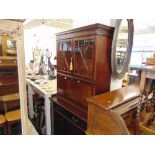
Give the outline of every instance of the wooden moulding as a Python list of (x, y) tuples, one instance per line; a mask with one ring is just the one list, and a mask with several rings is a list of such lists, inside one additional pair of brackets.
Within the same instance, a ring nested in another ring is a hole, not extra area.
[[(61, 32), (56, 34), (57, 38), (57, 40), (65, 39), (68, 38), (69, 40), (69, 38), (85, 36), (96, 35), (100, 35), (113, 36), (114, 28), (114, 27), (107, 26), (102, 24), (96, 23), (97, 24), (93, 24), (91, 25), (85, 26), (78, 28), (73, 29), (68, 31)], [(99, 30), (96, 30), (97, 29)]]

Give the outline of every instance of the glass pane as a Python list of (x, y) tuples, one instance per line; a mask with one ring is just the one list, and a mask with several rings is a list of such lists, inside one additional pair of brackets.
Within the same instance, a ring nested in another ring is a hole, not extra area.
[(58, 45), (58, 55), (57, 60), (58, 58), (57, 62), (58, 61), (57, 65), (58, 63), (58, 70), (65, 71), (67, 72), (70, 71), (70, 65), (72, 57), (71, 50), (72, 50), (71, 47), (71, 42), (69, 41), (65, 42), (60, 42)]
[(123, 20), (120, 26), (120, 28), (118, 34), (117, 42), (116, 47), (116, 68), (118, 73), (121, 73), (122, 69), (123, 69), (124, 63), (127, 57), (127, 53), (128, 39), (128, 25), (127, 20)]
[(74, 67), (74, 73), (80, 75), (85, 76), (91, 78), (92, 78), (93, 72), (93, 56), (94, 44), (94, 40), (92, 39), (88, 39), (84, 40), (78, 40), (74, 42), (74, 52), (75, 56)]
[(16, 55), (16, 41), (11, 38), (8, 38), (7, 41), (7, 55), (14, 56)]

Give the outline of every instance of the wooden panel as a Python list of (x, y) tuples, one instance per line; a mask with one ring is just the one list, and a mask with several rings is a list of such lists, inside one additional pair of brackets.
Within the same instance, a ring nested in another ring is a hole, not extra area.
[(114, 28), (112, 27), (97, 23), (98, 24), (94, 24), (86, 26), (85, 26), (78, 28), (67, 31), (66, 31), (59, 33), (55, 34), (57, 35), (57, 40), (69, 38), (73, 38), (85, 36), (97, 35), (98, 33), (98, 35), (107, 36), (113, 36)]
[(60, 75), (58, 74), (57, 78), (58, 82), (58, 94), (62, 96), (76, 104), (77, 104), (82, 107), (87, 109), (88, 105), (87, 106), (86, 98), (90, 97), (94, 95), (94, 91), (95, 89), (93, 85), (85, 83), (85, 82), (78, 80), (73, 79), (69, 77)]
[(7, 48), (7, 42), (6, 41), (7, 37), (6, 36), (2, 36), (2, 54), (3, 56), (7, 56), (6, 50)]
[(6, 74), (4, 75), (0, 74), (0, 86), (9, 85), (18, 84), (18, 74), (14, 73), (16, 74)]
[(117, 114), (113, 112), (106, 110), (102, 109), (99, 107), (95, 105), (90, 103), (89, 105), (88, 120), (87, 134), (104, 135), (112, 135), (129, 134), (128, 130), (124, 122), (121, 117)]
[(97, 44), (96, 49), (96, 62), (95, 69), (96, 75), (95, 73), (96, 79), (96, 94), (99, 94), (110, 90), (111, 73), (111, 49), (112, 37), (103, 36), (97, 36), (96, 39)]
[(130, 85), (130, 86), (119, 89), (109, 92), (104, 93), (93, 97), (86, 100), (89, 100), (87, 101), (93, 103), (101, 107), (101, 108), (110, 109), (108, 108), (113, 109), (125, 103), (126, 102), (130, 101), (138, 97), (139, 97), (140, 93), (139, 86), (137, 85)]
[(85, 134), (86, 126), (86, 122), (82, 120), (73, 114), (66, 110), (62, 107), (55, 103), (54, 104), (54, 119), (55, 117), (54, 124), (54, 134), (67, 134), (72, 135)]
[(129, 132), (125, 132), (127, 131), (127, 127), (131, 134), (135, 134), (136, 132), (136, 111), (138, 104), (138, 99), (140, 94), (139, 90), (139, 86), (134, 85), (122, 88), (109, 92), (98, 95), (87, 99), (88, 103), (88, 129), (87, 127), (88, 134), (128, 134)]
[(68, 100), (63, 97), (56, 95), (58, 96), (51, 97), (51, 102), (54, 102), (62, 107), (68, 111), (72, 113), (81, 119), (85, 121), (87, 120), (87, 111), (82, 108), (81, 107), (77, 105), (72, 103), (72, 102)]
[(3, 56), (1, 57), (0, 58), (0, 68), (8, 68), (17, 67), (17, 58), (13, 56)]
[(0, 34), (0, 56), (2, 56), (2, 36)]

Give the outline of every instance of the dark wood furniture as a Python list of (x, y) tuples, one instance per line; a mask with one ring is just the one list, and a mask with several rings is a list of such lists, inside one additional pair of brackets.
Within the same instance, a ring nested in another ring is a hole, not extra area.
[(3, 104), (4, 102), (5, 116), (7, 122), (8, 132), (9, 136), (12, 132), (12, 125), (19, 123), (21, 121), (20, 110), (21, 109), (17, 109), (9, 111), (8, 110), (8, 106), (9, 104), (13, 104), (14, 103), (19, 105), (20, 108), (20, 104), (19, 95), (18, 93), (14, 93), (14, 94), (5, 95), (1, 97), (2, 99)]
[[(69, 105), (64, 102), (59, 102), (59, 98), (58, 100), (55, 96), (52, 101), (52, 102), (54, 101), (53, 109), (50, 110), (53, 110), (54, 122), (54, 134), (57, 135), (84, 135), (87, 128), (86, 120), (79, 116), (82, 116), (82, 113), (79, 113), (78, 112), (75, 108)], [(78, 113), (78, 117), (77, 114), (77, 112)]]
[(57, 34), (57, 91), (57, 95), (54, 101), (61, 106), (67, 110), (70, 109), (70, 112), (77, 116), (86, 122), (87, 122), (87, 112), (88, 106), (86, 100), (88, 97), (105, 92), (110, 90), (111, 70), (111, 45), (113, 36), (114, 28), (100, 24), (94, 24), (74, 29)]
[(87, 99), (88, 103), (88, 119), (87, 134), (128, 134), (128, 133), (121, 118), (123, 118), (124, 122), (125, 122), (127, 127), (130, 132), (130, 134), (135, 134), (136, 132), (136, 112), (138, 104), (140, 92), (139, 90), (139, 86), (135, 85), (133, 85), (122, 88), (109, 92), (92, 97)]
[(137, 134), (141, 134), (154, 135), (155, 133), (155, 97), (155, 65), (153, 65), (152, 66), (153, 62), (149, 62), (151, 65), (145, 65), (141, 68), (141, 72), (140, 89), (140, 93), (141, 91), (140, 97), (139, 104), (137, 112), (137, 125), (138, 131), (137, 129)]
[(7, 67), (12, 68), (17, 68), (17, 58), (14, 56), (0, 56), (0, 68), (9, 68)]
[[(13, 56), (14, 57), (10, 56), (1, 56), (0, 59), (0, 112), (4, 114), (5, 112), (4, 103), (2, 101), (2, 96), (7, 95), (14, 93), (15, 93), (19, 92), (18, 77), (17, 62), (17, 58)], [(20, 107), (19, 104), (15, 103), (11, 103), (13, 104), (8, 104), (7, 107), (8, 110), (13, 110), (18, 107), (18, 108)]]
[[(9, 68), (6, 69), (10, 72), (11, 69), (11, 72), (13, 73), (0, 74), (0, 112), (4, 113), (4, 105), (2, 101), (1, 100), (1, 96), (9, 94), (15, 93), (19, 91), (18, 77), (18, 73), (14, 72), (16, 73), (12, 72), (11, 68), (9, 71)], [(17, 106), (16, 104), (9, 104), (8, 106), (8, 110), (9, 108), (10, 110)]]
[(3, 128), (3, 132), (5, 136), (7, 133), (7, 126), (6, 119), (4, 115), (0, 114), (0, 128)]

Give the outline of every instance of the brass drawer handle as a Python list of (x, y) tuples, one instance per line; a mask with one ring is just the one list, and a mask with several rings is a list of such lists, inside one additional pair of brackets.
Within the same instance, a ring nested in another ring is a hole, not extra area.
[(16, 63), (16, 61), (13, 62)]
[(78, 83), (80, 83), (79, 79), (77, 82)]
[(1, 64), (3, 62), (1, 61), (0, 61)]

